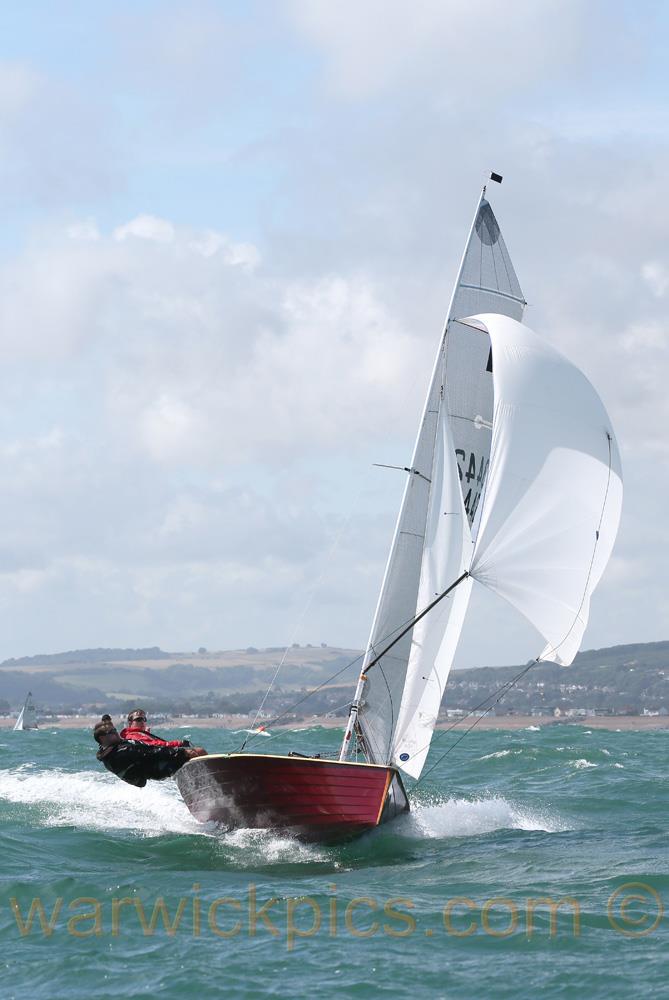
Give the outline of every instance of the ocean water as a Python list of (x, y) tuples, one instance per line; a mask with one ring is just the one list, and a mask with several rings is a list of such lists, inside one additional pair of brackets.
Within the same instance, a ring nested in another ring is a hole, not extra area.
[[(96, 762), (90, 733), (49, 729), (26, 733), (0, 732), (0, 996), (25, 998), (246, 997), (526, 997), (617, 997), (669, 995), (668, 933), (664, 907), (669, 905), (669, 809), (666, 773), (669, 732), (614, 732), (562, 725), (519, 731), (474, 731), (450, 753), (412, 794), (412, 813), (344, 847), (307, 846), (277, 834), (244, 830), (228, 833), (199, 825), (189, 814), (172, 780), (137, 790), (112, 777)], [(260, 752), (333, 752), (340, 733), (317, 728), (256, 741)], [(239, 737), (223, 731), (194, 731), (190, 735), (213, 751), (234, 749)], [(451, 743), (453, 734), (440, 737), (432, 761)]]

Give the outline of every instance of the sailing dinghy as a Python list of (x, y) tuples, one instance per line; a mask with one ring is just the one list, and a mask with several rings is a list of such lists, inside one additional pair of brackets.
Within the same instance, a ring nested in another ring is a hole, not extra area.
[(13, 729), (15, 731), (29, 730), (38, 728), (36, 712), (31, 692), (28, 692), (22, 708)]
[(584, 374), (522, 322), (525, 300), (484, 187), (472, 223), (436, 357), (368, 645), (338, 760), (238, 752), (194, 758), (177, 773), (177, 784), (186, 803), (197, 819), (218, 821), (228, 827), (281, 828), (306, 839), (326, 841), (352, 837), (389, 820), (410, 808), (401, 776), (417, 779), (423, 770), (474, 581), (501, 596), (533, 624), (546, 642), (537, 659), (569, 666), (577, 652), (588, 620), (590, 598), (610, 557), (621, 513), (622, 479), (617, 443), (605, 407)]

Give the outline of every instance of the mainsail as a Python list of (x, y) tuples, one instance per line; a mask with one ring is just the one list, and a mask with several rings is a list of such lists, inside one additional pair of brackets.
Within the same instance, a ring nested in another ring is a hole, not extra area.
[(482, 494), (489, 465), (493, 411), (492, 359), (489, 339), (472, 336), (472, 330), (461, 325), (456, 319), (479, 313), (499, 313), (520, 321), (526, 304), (498, 224), (489, 203), (482, 197), (463, 260), (460, 276), (455, 288), (447, 324), (445, 340), (446, 358), (445, 388), (449, 415), (466, 513), (471, 524), (474, 520)]
[[(489, 361), (490, 348), (476, 332), (453, 321), (456, 317), (489, 310), (520, 319), (525, 303), (499, 227), (484, 191), (479, 201), (456, 282), (427, 397), (363, 667), (409, 623), (436, 592), (449, 584), (471, 560), (471, 533), (489, 465), (493, 406), (492, 378)], [(466, 610), (470, 583), (465, 583), (392, 648), (366, 677), (364, 696), (358, 711), (358, 723), (368, 759), (377, 763), (396, 762), (408, 773), (417, 777), (424, 762)]]

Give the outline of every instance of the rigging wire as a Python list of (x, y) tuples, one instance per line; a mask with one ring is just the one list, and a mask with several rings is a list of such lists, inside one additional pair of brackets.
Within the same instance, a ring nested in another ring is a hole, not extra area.
[[(331, 559), (339, 544), (343, 534), (350, 522), (354, 511), (357, 507), (363, 489), (361, 485), (348, 515), (344, 521), (328, 553), (322, 572), (312, 587), (296, 625), (293, 631), (293, 635), (289, 643), (286, 647), (280, 662), (277, 667), (254, 718), (253, 724), (250, 728), (255, 728), (261, 712), (274, 685), (287, 656), (288, 651), (291, 647), (294, 637), (306, 614), (316, 591), (323, 580)], [(311, 692), (308, 696), (317, 692), (330, 681), (326, 681)], [(239, 748), (241, 753), (249, 741), (248, 735)], [(384, 641), (392, 636), (398, 629), (395, 629), (380, 641)], [(347, 667), (353, 665), (361, 658), (357, 656)], [(336, 678), (343, 670), (337, 672), (330, 680)], [(400, 467), (405, 471), (417, 471), (404, 467)], [(398, 626), (400, 630), (406, 622)], [(301, 699), (297, 704), (301, 703), (305, 699)], [(277, 718), (283, 718), (285, 713)], [(417, 374), (413, 377), (416, 382)], [(416, 472), (417, 476), (421, 474)]]
[(535, 666), (542, 661), (535, 659), (523, 668), (517, 675), (494, 692), (450, 726), (440, 732), (433, 742), (436, 743), (438, 739), (450, 732), (461, 722), (485, 706), (491, 699), (496, 698), (474, 721), (447, 749), (430, 768), (418, 778), (413, 788), (417, 787), (441, 762), (475, 727), (503, 698), (516, 683)]
[[(347, 663), (288, 707), (279, 715), (269, 720), (264, 724), (266, 728), (275, 725), (311, 697), (335, 680), (343, 673), (364, 658), (367, 652), (363, 652)], [(385, 636), (381, 636), (377, 641), (377, 647), (391, 640), (390, 645), (382, 650), (367, 666), (367, 670), (373, 666), (378, 665), (381, 658), (406, 632), (417, 619), (415, 615), (401, 623)], [(465, 577), (461, 577), (457, 582), (419, 614), (418, 618), (422, 617), (458, 583)], [(238, 752), (242, 752), (246, 745), (258, 733), (252, 733), (247, 736)], [(380, 667), (386, 686), (388, 682), (382, 669)], [(255, 728), (258, 716), (257, 713), (254, 724), (251, 728)], [(269, 688), (262, 703), (263, 705), (269, 692)]]
[[(316, 687), (309, 691), (287, 708), (279, 715), (271, 719), (264, 723), (265, 728), (275, 726), (296, 708), (328, 685), (339, 676), (365, 656), (363, 652), (353, 660), (347, 663), (336, 672)], [(238, 752), (242, 752), (246, 743), (259, 734), (251, 733)]]
[[(315, 594), (322, 582), (329, 568), (332, 559), (350, 522), (361, 496), (362, 490), (362, 485), (355, 498), (347, 516), (343, 521), (325, 558), (321, 572), (309, 591), (301, 612), (293, 629), (290, 640), (285, 649), (268, 687), (256, 712), (251, 728), (254, 730), (269, 695), (283, 666), (288, 653), (294, 641), (297, 633), (310, 607)], [(243, 751), (249, 739), (248, 734), (240, 748), (239, 752)]]
[[(269, 720), (264, 724), (266, 728), (277, 725), (281, 720), (314, 695), (327, 686), (347, 670), (363, 659), (366, 653), (362, 652), (356, 657), (327, 678), (317, 686), (304, 694), (301, 698), (288, 707), (279, 715), (274, 718)], [(412, 619), (408, 619), (387, 635), (380, 638), (379, 643), (385, 642), (396, 632), (400, 629), (404, 628)], [(247, 742), (254, 738), (257, 734), (252, 733), (248, 735), (242, 746), (238, 752), (242, 752)], [(350, 701), (346, 703), (350, 705)]]

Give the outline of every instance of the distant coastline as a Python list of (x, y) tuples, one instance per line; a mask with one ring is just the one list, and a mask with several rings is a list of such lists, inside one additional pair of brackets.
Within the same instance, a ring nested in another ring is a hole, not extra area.
[[(280, 718), (293, 727), (315, 724), (341, 728), (347, 713), (359, 671), (361, 651), (325, 645), (296, 645), (221, 651), (165, 652), (158, 647), (85, 649), (6, 660), (0, 664), (0, 728), (12, 724), (30, 690), (39, 716), (58, 718), (57, 724), (73, 728), (91, 724), (94, 713), (108, 711), (118, 719), (139, 704), (155, 718), (184, 719), (191, 725), (246, 727), (261, 703), (267, 718)], [(442, 706), (440, 727), (455, 724), (458, 717), (495, 705), (498, 714), (476, 724), (488, 728), (511, 729), (571, 722), (609, 730), (628, 728), (640, 730), (665, 728), (669, 713), (669, 641), (622, 645), (580, 652), (569, 669), (548, 663), (452, 670)], [(282, 665), (279, 683), (275, 682), (279, 661)]]
[[(476, 723), (476, 729), (515, 731), (553, 726), (578, 725), (585, 729), (597, 729), (614, 731), (649, 731), (669, 729), (669, 717), (632, 715), (626, 716), (601, 716), (554, 719), (546, 716), (539, 717), (528, 715), (486, 716)], [(237, 716), (207, 717), (188, 716), (154, 724), (155, 731), (194, 728), (232, 730), (251, 725), (253, 718), (244, 719)], [(99, 714), (75, 716), (61, 716), (40, 722), (40, 729), (91, 729), (100, 718)], [(341, 719), (313, 716), (276, 727), (278, 731), (302, 730), (314, 727), (343, 730), (345, 724)], [(439, 721), (437, 730), (453, 729), (464, 730), (473, 724), (473, 716), (465, 719)], [(16, 719), (10, 718), (0, 718), (0, 729), (12, 729)]]

